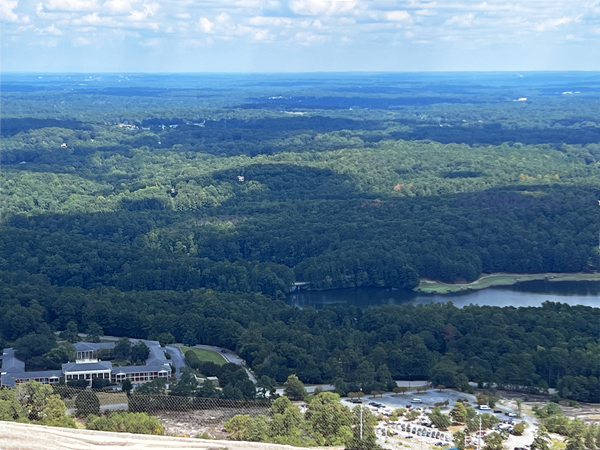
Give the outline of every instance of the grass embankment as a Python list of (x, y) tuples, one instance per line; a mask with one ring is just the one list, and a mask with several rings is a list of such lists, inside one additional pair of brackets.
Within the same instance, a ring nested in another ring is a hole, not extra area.
[(204, 349), (189, 347), (183, 345), (179, 345), (179, 346), (184, 354), (189, 350), (191, 350), (196, 354), (200, 361), (212, 362), (219, 365), (223, 365), (227, 362), (223, 356), (220, 353)]
[[(98, 398), (101, 406), (105, 405), (120, 404), (128, 404), (128, 399), (126, 393), (122, 391), (94, 391)], [(64, 403), (68, 409), (75, 408), (75, 397), (71, 398), (64, 398)]]
[(441, 294), (471, 290), (484, 289), (491, 286), (495, 286), (512, 285), (521, 282), (538, 280), (557, 281), (600, 281), (600, 273), (545, 273), (533, 274), (501, 273), (492, 274), (484, 275), (478, 279), (470, 283), (465, 283), (449, 284), (427, 279), (421, 279), (420, 284), (415, 290), (420, 292)]

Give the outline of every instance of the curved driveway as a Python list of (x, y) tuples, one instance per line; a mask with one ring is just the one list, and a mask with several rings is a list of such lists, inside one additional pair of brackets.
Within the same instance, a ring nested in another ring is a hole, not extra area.
[(215, 346), (205, 345), (199, 344), (193, 347), (212, 351), (218, 353), (227, 361), (234, 364), (239, 365), (244, 368), (250, 379), (255, 385), (257, 383), (257, 379), (255, 377), (248, 369), (244, 360), (230, 350), (223, 348)]
[(170, 363), (176, 368), (176, 375), (178, 379), (181, 374), (181, 368), (187, 365), (184, 355), (180, 348), (176, 345), (167, 345), (165, 348), (169, 353), (171, 357)]

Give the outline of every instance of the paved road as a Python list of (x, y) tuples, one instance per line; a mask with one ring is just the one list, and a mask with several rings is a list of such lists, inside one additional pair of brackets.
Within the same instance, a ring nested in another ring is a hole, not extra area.
[[(333, 391), (335, 390), (335, 386), (330, 384), (323, 384), (319, 385), (309, 385), (305, 386), (305, 389), (307, 393), (311, 393), (315, 391), (316, 389), (320, 387), (323, 391)], [(276, 388), (276, 393), (280, 395), (284, 395), (284, 392), (285, 388), (278, 388), (277, 390)]]
[[(114, 404), (100, 405), (100, 411), (113, 411), (117, 410), (120, 411), (124, 411), (128, 410), (128, 403), (118, 403)], [(66, 414), (69, 415), (74, 415), (75, 413), (75, 408), (70, 408), (66, 410)]]
[(244, 360), (230, 350), (223, 348), (215, 346), (205, 345), (199, 344), (194, 347), (219, 353), (229, 362), (238, 365), (242, 366), (248, 375), (250, 380), (255, 384), (257, 383), (255, 376), (249, 371)]
[(170, 362), (176, 369), (176, 375), (178, 379), (181, 374), (181, 368), (187, 366), (186, 362), (185, 357), (183, 353), (180, 348), (176, 345), (167, 345), (165, 348), (171, 356)]
[[(257, 383), (257, 379), (255, 377), (246, 366), (246, 362), (241, 358), (230, 350), (221, 347), (199, 344), (194, 347), (212, 351), (221, 354), (228, 362), (242, 366), (248, 375), (250, 380), (255, 384)], [(165, 347), (171, 355), (171, 359), (170, 363), (176, 367), (176, 374), (178, 378), (180, 375), (180, 369), (186, 365), (185, 357), (179, 347), (175, 345), (169, 345)], [(101, 339), (113, 341), (117, 341), (121, 338), (110, 336), (102, 336)], [(139, 339), (129, 338), (134, 343), (140, 341)], [(86, 335), (80, 332), (79, 336), (86, 337)]]

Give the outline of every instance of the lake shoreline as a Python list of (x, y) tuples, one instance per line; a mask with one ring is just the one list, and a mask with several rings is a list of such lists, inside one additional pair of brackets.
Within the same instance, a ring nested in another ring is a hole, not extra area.
[(462, 283), (452, 284), (424, 278), (420, 280), (419, 286), (413, 291), (428, 294), (444, 294), (484, 289), (494, 286), (507, 286), (529, 281), (538, 281), (542, 280), (554, 282), (569, 281), (600, 281), (600, 273), (543, 273), (533, 274), (511, 273), (494, 273), (490, 274), (485, 274), (474, 281), (470, 283)]

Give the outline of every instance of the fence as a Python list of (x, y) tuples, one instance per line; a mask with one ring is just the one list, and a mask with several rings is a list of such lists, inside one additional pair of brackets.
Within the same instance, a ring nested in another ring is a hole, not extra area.
[[(160, 393), (153, 394), (127, 393), (116, 390), (89, 390), (62, 385), (45, 385), (27, 382), (11, 390), (0, 390), (0, 420), (29, 420), (33, 422), (67, 426), (73, 425), (71, 416), (90, 429), (179, 436), (271, 442), (301, 446), (334, 446), (365, 450), (373, 448), (424, 450), (432, 449), (465, 448), (492, 450), (523, 449), (542, 450), (544, 441), (548, 448), (564, 448), (564, 444), (576, 440), (577, 449), (594, 449), (600, 445), (600, 430), (597, 425), (569, 426), (569, 432), (575, 430), (579, 435), (546, 434), (530, 415), (524, 415), (524, 420), (492, 411), (473, 416), (473, 409), (462, 425), (451, 425), (448, 414), (454, 406), (450, 405), (432, 411), (423, 405), (415, 405), (410, 413), (400, 408), (395, 410), (376, 402), (398, 403), (403, 396), (388, 394), (386, 398), (341, 399), (333, 393), (318, 394), (304, 402), (292, 402), (284, 397), (276, 400), (264, 399), (243, 400), (177, 396)], [(69, 420), (57, 422), (60, 408), (53, 410), (50, 406), (52, 398), (61, 400), (64, 404), (62, 414)], [(558, 412), (557, 406), (547, 409), (550, 416)]]
[(195, 436), (203, 433), (207, 433), (214, 437), (227, 437), (228, 433), (223, 431), (223, 427), (226, 421), (239, 414), (254, 417), (261, 415), (270, 417), (272, 401), (265, 399), (241, 400), (217, 398), (185, 397), (160, 394), (138, 394), (134, 392), (129, 394), (122, 391), (112, 390), (94, 390), (75, 388), (67, 386), (53, 386), (54, 391), (61, 396), (67, 408), (67, 413), (83, 419), (90, 414), (101, 415), (108, 415), (112, 412), (119, 411), (124, 411), (132, 413), (144, 413), (158, 418), (167, 434), (174, 435)]

